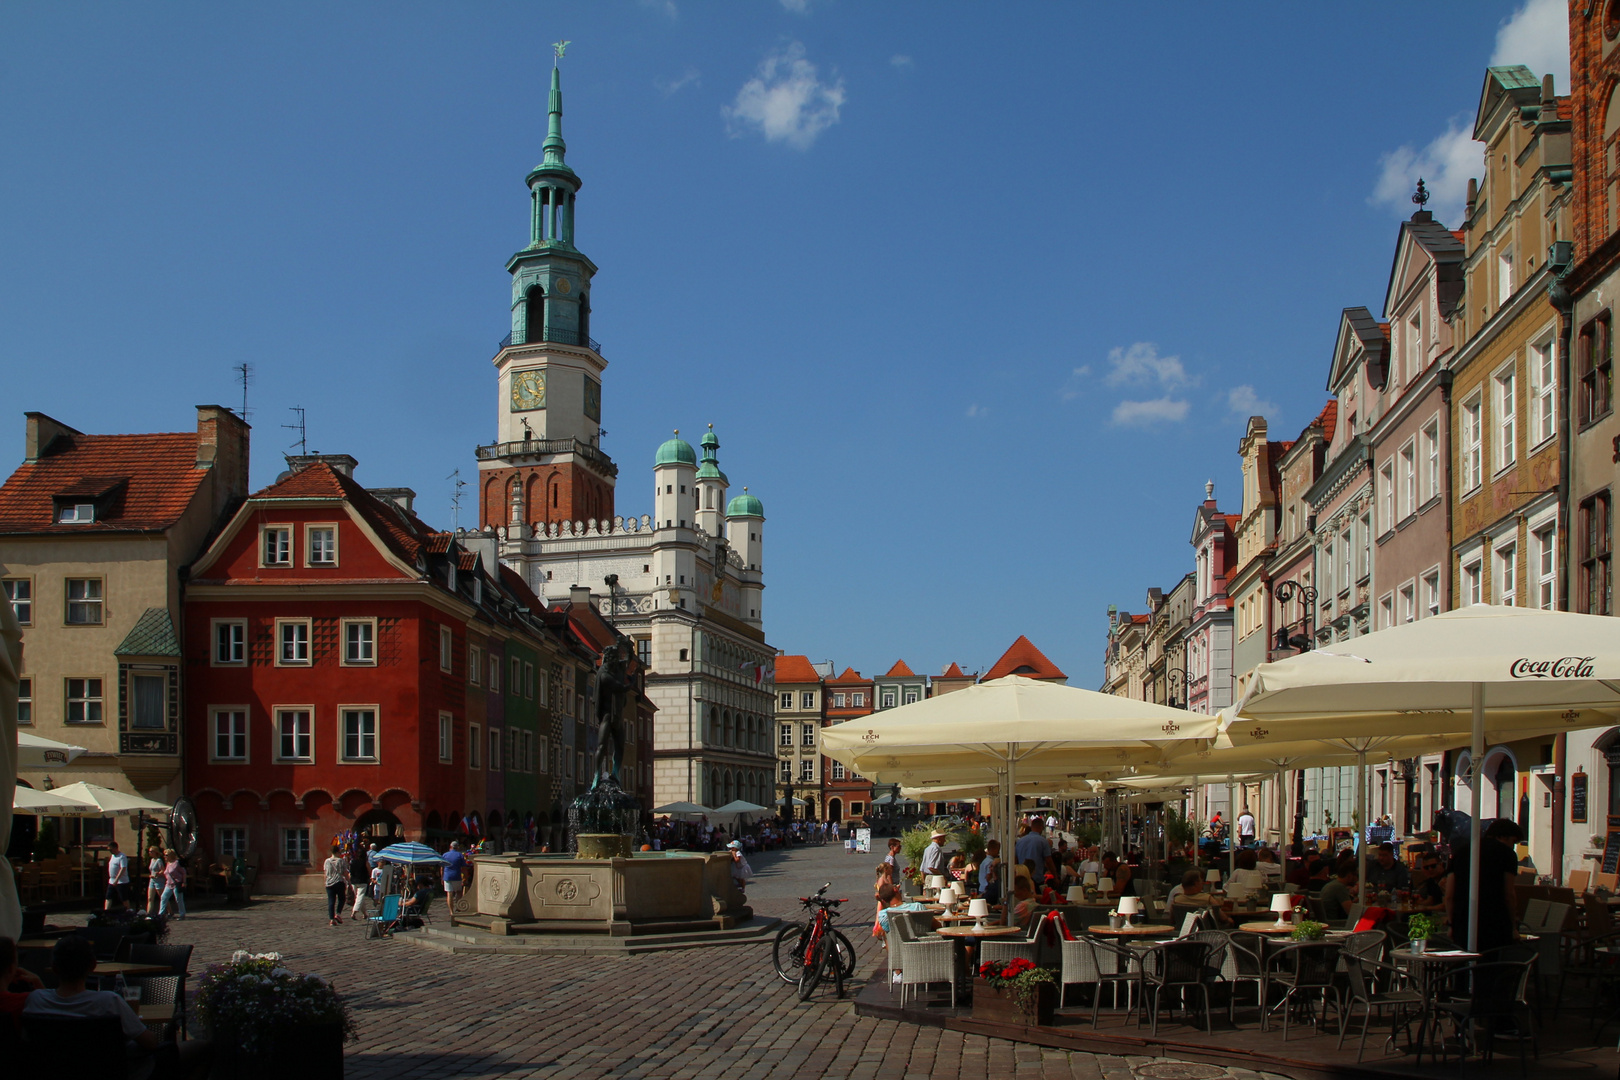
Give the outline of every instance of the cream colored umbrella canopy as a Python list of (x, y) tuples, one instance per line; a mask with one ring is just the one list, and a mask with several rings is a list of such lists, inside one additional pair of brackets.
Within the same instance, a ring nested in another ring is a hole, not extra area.
[(100, 811), (93, 805), (84, 801), (63, 796), (60, 789), (52, 790), (43, 790), (17, 786), (14, 792), (12, 807), (13, 812), (37, 816), (100, 816)]
[(1512, 738), (1612, 724), (1620, 714), (1620, 621), (1609, 617), (1511, 607), (1476, 605), (1357, 637), (1326, 649), (1259, 665), (1227, 731), (1236, 746), (1319, 740), (1365, 754), (1396, 735), (1469, 735), (1472, 799), (1468, 943), (1477, 945), (1477, 903), (1483, 769), (1487, 730)]
[(67, 764), (87, 751), (84, 747), (61, 742), (26, 732), (19, 732), (17, 737), (18, 755), (18, 768), (31, 768), (38, 769)]
[(79, 782), (54, 789), (49, 793), (59, 797), (86, 804), (86, 810), (75, 814), (65, 814), (62, 816), (119, 816), (149, 812), (168, 813), (171, 808), (168, 804), (157, 802), (113, 789), (87, 782)]
[(1001, 813), (1006, 851), (1013, 852), (1014, 794), (1027, 776), (1040, 780), (1161, 762), (1167, 754), (1191, 751), (1217, 735), (1217, 717), (1018, 676), (1009, 676), (884, 712), (879, 718), (833, 725), (820, 730), (822, 752), (863, 776), (885, 783), (944, 786), (954, 783), (994, 782), (1006, 795)]

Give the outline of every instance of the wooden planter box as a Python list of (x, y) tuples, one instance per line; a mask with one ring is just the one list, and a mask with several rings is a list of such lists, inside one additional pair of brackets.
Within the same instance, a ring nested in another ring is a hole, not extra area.
[(982, 978), (976, 978), (973, 985), (972, 1020), (1017, 1026), (1052, 1026), (1057, 1000), (1057, 985), (1044, 983), (1038, 987), (1033, 1014), (1025, 1013), (1019, 1006), (1015, 989), (1011, 987), (995, 987)]

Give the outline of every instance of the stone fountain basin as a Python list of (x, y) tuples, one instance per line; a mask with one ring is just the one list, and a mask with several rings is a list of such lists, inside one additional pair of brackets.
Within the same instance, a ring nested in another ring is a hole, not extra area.
[(615, 936), (667, 931), (672, 927), (728, 929), (752, 915), (731, 879), (729, 853), (643, 852), (624, 857), (596, 859), (560, 854), (506, 854), (473, 856), (473, 903), (479, 922), (496, 934), (534, 932), (581, 933), (599, 932)]

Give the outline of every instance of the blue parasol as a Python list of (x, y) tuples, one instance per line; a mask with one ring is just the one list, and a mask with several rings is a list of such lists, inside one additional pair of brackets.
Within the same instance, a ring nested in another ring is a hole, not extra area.
[(444, 864), (444, 860), (439, 854), (426, 845), (415, 842), (402, 842), (383, 849), (378, 853), (378, 859), (410, 865)]

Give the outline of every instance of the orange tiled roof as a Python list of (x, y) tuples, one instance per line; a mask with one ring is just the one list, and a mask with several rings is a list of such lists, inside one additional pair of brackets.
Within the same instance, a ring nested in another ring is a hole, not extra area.
[(905, 677), (913, 677), (916, 675), (903, 660), (897, 660), (896, 662), (886, 674), (884, 678)]
[(1021, 635), (982, 678), (981, 682), (1015, 674), (1038, 679), (1067, 679), (1066, 675), (1031, 643), (1026, 636)]
[(967, 677), (956, 662), (952, 661), (949, 665), (942, 673), (941, 678), (963, 678)]
[[(42, 458), (21, 464), (0, 488), (0, 533), (60, 533), (122, 531), (139, 532), (163, 530), (175, 523), (187, 509), (208, 471), (197, 467), (198, 440), (195, 432), (125, 435), (89, 435), (76, 433), (59, 437)], [(70, 494), (85, 498), (106, 497), (106, 503), (92, 524), (57, 523), (54, 498)]]
[(828, 681), (831, 683), (857, 683), (864, 684), (870, 682), (870, 680), (865, 679), (852, 667), (846, 667), (845, 671), (836, 678)]
[(805, 655), (782, 655), (775, 659), (775, 680), (777, 684), (790, 683), (818, 683), (822, 678)]
[(1134, 614), (1130, 616), (1131, 622), (1138, 625), (1146, 624), (1150, 618), (1150, 614)]

